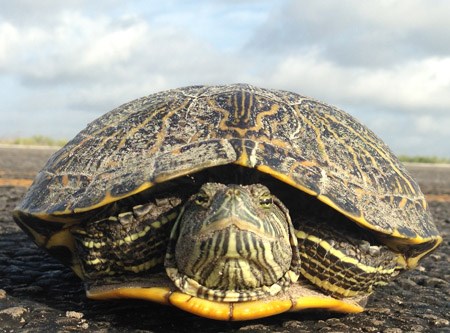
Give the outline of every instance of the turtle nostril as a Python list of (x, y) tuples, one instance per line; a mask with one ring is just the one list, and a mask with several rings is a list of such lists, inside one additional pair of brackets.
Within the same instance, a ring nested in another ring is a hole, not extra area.
[(239, 197), (241, 195), (241, 191), (240, 189), (235, 187), (233, 187), (229, 188), (226, 192), (226, 196), (229, 197)]

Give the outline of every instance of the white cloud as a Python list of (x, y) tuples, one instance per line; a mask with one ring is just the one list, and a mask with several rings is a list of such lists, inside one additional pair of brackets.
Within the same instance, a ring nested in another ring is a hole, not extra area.
[(341, 104), (365, 105), (377, 105), (381, 107), (407, 112), (447, 112), (450, 108), (450, 57), (442, 58), (435, 57), (409, 61), (401, 65), (386, 69), (358, 67), (345, 67), (325, 59), (315, 52), (288, 57), (276, 66), (270, 75), (270, 82), (282, 87), (297, 91), (302, 91), (313, 96)]
[(7, 47), (8, 55), (3, 57), (0, 65), (3, 70), (15, 74), (25, 81), (37, 81), (41, 82), (58, 80), (58, 82), (82, 78), (101, 78), (101, 74), (106, 74), (114, 65), (130, 59), (130, 56), (145, 43), (144, 37), (148, 29), (143, 21), (127, 22), (126, 19), (114, 21), (106, 17), (89, 18), (78, 13), (65, 13), (58, 20), (51, 29), (33, 26), (20, 28), (11, 27), (9, 23), (5, 28), (0, 30), (0, 35), (7, 45), (0, 45), (0, 48)]
[(432, 56), (444, 56), (450, 52), (448, 14), (450, 10), (450, 1), (436, 0), (431, 3), (425, 0), (398, 1), (394, 0), (365, 1), (355, 0), (325, 1), (290, 0), (286, 5), (273, 12), (270, 18), (260, 28), (246, 46), (253, 50), (262, 50), (267, 55), (279, 54), (284, 56), (311, 48), (320, 48), (324, 57), (345, 66), (385, 67), (402, 63), (408, 60)]
[(65, 14), (59, 18), (51, 30), (33, 26), (20, 28), (4, 22), (0, 29), (0, 50), (9, 50), (0, 54), (0, 68), (5, 74), (17, 77), (24, 85), (40, 87), (47, 85), (61, 86), (67, 84), (82, 93), (93, 94), (92, 89), (98, 88), (98, 93), (110, 97), (108, 91), (113, 90), (116, 97), (120, 91), (129, 93), (131, 89), (137, 94), (148, 93), (149, 86), (155, 91), (177, 85), (212, 82), (219, 77), (224, 81), (234, 80), (234, 71), (239, 72), (241, 61), (235, 56), (225, 56), (217, 52), (206, 42), (194, 38), (177, 29), (152, 26), (141, 18), (125, 16), (114, 20), (105, 16), (92, 18), (76, 13)]
[[(372, 2), (353, 0), (331, 1), (231, 1), (168, 1), (157, 5), (142, 1), (131, 2), (70, 0), (62, 5), (56, 0), (33, 1), (19, 0), (7, 4), (0, 14), (0, 88), (11, 90), (4, 99), (0, 136), (22, 133), (30, 135), (44, 131), (48, 135), (70, 137), (96, 116), (134, 98), (164, 89), (193, 84), (213, 84), (237, 82), (248, 82), (265, 87), (292, 90), (339, 106), (354, 114), (372, 128), (400, 153), (426, 152), (430, 147), (450, 156), (449, 112), (450, 106), (450, 27), (448, 23), (449, 1), (437, 0), (432, 5), (424, 0), (399, 1), (383, 0)], [(28, 15), (22, 14), (26, 6)]]
[[(4, 115), (0, 128), (0, 135), (16, 135), (17, 130), (10, 127), (13, 123), (29, 129), (28, 136), (43, 130), (47, 135), (64, 135), (67, 139), (85, 126), (86, 121), (130, 100), (153, 92), (185, 85), (243, 81), (237, 78), (245, 76), (244, 62), (235, 55), (224, 55), (213, 48), (207, 41), (196, 38), (180, 28), (152, 24), (140, 17), (131, 15), (115, 17), (104, 15), (92, 17), (77, 11), (70, 12), (64, 11), (55, 19), (51, 28), (32, 24), (21, 26), (5, 22), (0, 27), (0, 70), (4, 78), (3, 86), (14, 87), (16, 96), (23, 95), (25, 99), (8, 99), (9, 110), (15, 110)], [(83, 117), (80, 112), (87, 112)]]
[(0, 24), (0, 70), (8, 63), (9, 59), (17, 46), (19, 38), (19, 35), (16, 28), (11, 24), (5, 22)]

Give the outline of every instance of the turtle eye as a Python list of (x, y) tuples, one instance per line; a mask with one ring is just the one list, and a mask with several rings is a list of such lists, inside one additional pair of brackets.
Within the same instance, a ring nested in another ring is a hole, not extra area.
[(208, 203), (210, 199), (208, 195), (202, 191), (195, 196), (195, 203), (198, 205), (204, 206)]
[(273, 202), (273, 199), (271, 195), (269, 194), (265, 194), (261, 196), (259, 202), (260, 206), (264, 208), (270, 208)]

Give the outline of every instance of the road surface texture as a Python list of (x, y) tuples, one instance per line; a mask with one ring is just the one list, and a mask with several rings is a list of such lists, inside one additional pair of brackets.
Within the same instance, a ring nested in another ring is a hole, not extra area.
[(450, 332), (450, 269), (449, 265), (450, 201), (450, 166), (432, 166), (408, 165), (410, 170), (417, 178), (427, 196), (436, 222), (444, 237), (444, 242), (438, 250), (424, 259), (417, 269), (404, 273), (387, 286), (379, 289), (371, 296), (367, 309), (363, 314), (345, 315), (323, 312), (289, 313), (265, 319), (243, 322), (221, 322), (200, 318), (170, 307), (141, 301), (120, 301), (98, 302), (86, 299), (81, 281), (68, 269), (36, 247), (32, 242), (13, 222), (10, 213), (25, 192), (31, 181), (53, 151), (49, 149), (40, 149), (0, 147), (0, 332), (70, 332), (74, 331), (99, 332), (303, 332), (383, 332), (388, 333), (411, 332)]

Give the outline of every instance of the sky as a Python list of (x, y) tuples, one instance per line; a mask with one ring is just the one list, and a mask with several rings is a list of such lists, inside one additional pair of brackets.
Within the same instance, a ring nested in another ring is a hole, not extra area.
[(130, 100), (163, 90), (196, 84), (250, 83), (261, 87), (293, 91), (336, 106), (347, 111), (369, 127), (398, 154), (450, 157), (450, 5), (448, 0), (382, 0), (376, 1), (354, 0), (168, 0), (164, 1), (72, 0), (18, 0), (12, 1), (0, 0), (0, 139), (43, 135), (59, 139), (70, 139), (98, 116)]

